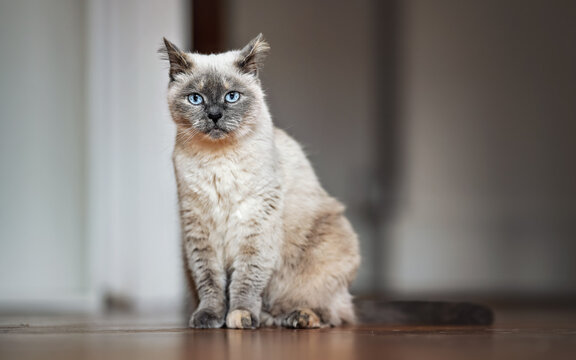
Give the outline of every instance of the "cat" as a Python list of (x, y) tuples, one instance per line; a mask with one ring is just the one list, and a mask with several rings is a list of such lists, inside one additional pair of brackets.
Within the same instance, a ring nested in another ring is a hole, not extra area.
[[(260, 34), (242, 49), (219, 54), (203, 55), (184, 52), (166, 39), (161, 51), (170, 62), (168, 98), (170, 113), (178, 128), (173, 158), (178, 190), (183, 238), (182, 247), (189, 287), (198, 305), (188, 324), (194, 328), (256, 328), (260, 326), (283, 326), (291, 328), (314, 328), (356, 323), (356, 315), (348, 289), (360, 263), (358, 239), (344, 215), (344, 206), (324, 191), (299, 144), (284, 132), (273, 126), (258, 75), (270, 47)], [(417, 301), (387, 302), (365, 299), (357, 303), (360, 317), (364, 323), (439, 325), (491, 325), (495, 316), (490, 308), (472, 303)]]
[(282, 326), (292, 328), (315, 328), (355, 323), (356, 317), (349, 288), (360, 264), (359, 244), (356, 233), (344, 215), (344, 206), (323, 189), (301, 147), (294, 139), (273, 125), (258, 75), (270, 48), (261, 33), (240, 50), (208, 55), (185, 52), (164, 38), (164, 46), (161, 50), (169, 62), (168, 106), (177, 128), (173, 159), (178, 191), (183, 238), (182, 242), (183, 256), (191, 289), (197, 300), (197, 306), (190, 319), (189, 326), (193, 328), (227, 328), (248, 329), (264, 326)]

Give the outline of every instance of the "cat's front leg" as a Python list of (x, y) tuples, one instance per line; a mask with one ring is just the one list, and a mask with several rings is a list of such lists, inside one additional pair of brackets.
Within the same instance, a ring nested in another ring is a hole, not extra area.
[(229, 311), (226, 320), (226, 326), (230, 328), (247, 329), (260, 327), (260, 315), (262, 307), (262, 294), (271, 276), (274, 265), (278, 257), (278, 235), (271, 231), (249, 233), (241, 239), (238, 253), (233, 262), (233, 267), (229, 287)]
[(272, 271), (272, 267), (265, 255), (258, 251), (251, 254), (247, 253), (256, 249), (253, 248), (239, 257), (235, 263), (229, 287), (230, 309), (226, 319), (226, 327), (231, 328), (246, 329), (260, 327), (260, 314), (262, 306), (262, 293), (269, 280)]
[(211, 243), (207, 232), (203, 231), (198, 221), (194, 218), (183, 218), (184, 232), (184, 248), (187, 266), (190, 270), (198, 296), (199, 303), (190, 320), (189, 326), (193, 328), (218, 328), (223, 327), (227, 309), (225, 289), (226, 285), (226, 276), (222, 262), (218, 256), (215, 248)]

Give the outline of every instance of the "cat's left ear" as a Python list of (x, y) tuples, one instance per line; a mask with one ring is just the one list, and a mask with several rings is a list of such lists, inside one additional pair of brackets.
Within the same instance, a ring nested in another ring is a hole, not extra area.
[(193, 66), (192, 62), (188, 59), (187, 55), (176, 46), (165, 38), (163, 38), (164, 43), (164, 47), (160, 48), (159, 51), (162, 54), (168, 59), (170, 63), (170, 67), (169, 74), (171, 82), (175, 80), (175, 75), (179, 73), (183, 73), (191, 70)]
[(264, 39), (263, 35), (261, 33), (255, 38), (247, 45), (240, 51), (240, 58), (237, 63), (238, 67), (244, 72), (257, 76), (259, 71), (263, 66), (264, 60), (270, 49), (269, 45)]

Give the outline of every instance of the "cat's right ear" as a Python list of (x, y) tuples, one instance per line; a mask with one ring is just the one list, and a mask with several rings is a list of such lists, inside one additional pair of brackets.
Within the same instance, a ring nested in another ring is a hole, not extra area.
[(169, 76), (171, 82), (175, 80), (176, 74), (188, 72), (192, 69), (193, 65), (191, 61), (188, 59), (187, 55), (176, 46), (165, 38), (163, 38), (164, 43), (164, 47), (162, 47), (157, 51), (164, 56), (163, 57), (169, 61), (170, 65)]

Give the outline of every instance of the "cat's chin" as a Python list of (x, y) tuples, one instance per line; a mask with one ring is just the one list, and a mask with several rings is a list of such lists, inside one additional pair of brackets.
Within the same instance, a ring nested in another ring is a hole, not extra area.
[(226, 138), (229, 136), (229, 132), (223, 130), (218, 128), (215, 128), (205, 133), (206, 137), (210, 140), (215, 141), (221, 140)]

